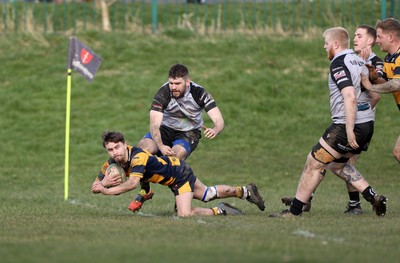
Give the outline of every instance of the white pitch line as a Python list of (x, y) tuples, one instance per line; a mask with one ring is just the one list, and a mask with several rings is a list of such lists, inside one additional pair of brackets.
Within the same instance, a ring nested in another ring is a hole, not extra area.
[(299, 236), (307, 238), (312, 238), (321, 240), (325, 243), (323, 244), (327, 244), (328, 241), (331, 241), (341, 243), (345, 243), (345, 239), (343, 238), (328, 237), (326, 236), (316, 234), (311, 232), (307, 230), (302, 230), (301, 229), (294, 231), (294, 233), (292, 234)]

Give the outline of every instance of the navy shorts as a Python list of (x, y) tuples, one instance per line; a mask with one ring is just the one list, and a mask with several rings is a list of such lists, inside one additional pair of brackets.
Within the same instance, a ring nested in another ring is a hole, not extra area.
[(194, 192), (194, 186), (197, 179), (192, 170), (191, 167), (182, 161), (181, 162), (180, 172), (179, 170), (180, 175), (176, 180), (174, 184), (170, 186), (169, 187), (174, 194), (175, 196), (181, 194), (188, 192)]

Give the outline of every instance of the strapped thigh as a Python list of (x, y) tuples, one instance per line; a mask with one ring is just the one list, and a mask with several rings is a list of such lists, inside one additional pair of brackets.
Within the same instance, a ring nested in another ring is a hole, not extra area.
[(324, 164), (328, 164), (335, 160), (335, 157), (331, 154), (318, 142), (312, 149), (311, 154), (314, 159)]

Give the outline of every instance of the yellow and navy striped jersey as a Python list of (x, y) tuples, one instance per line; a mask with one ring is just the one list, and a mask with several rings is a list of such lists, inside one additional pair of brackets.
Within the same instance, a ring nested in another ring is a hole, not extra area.
[[(395, 79), (400, 79), (400, 49), (393, 54), (389, 54), (385, 57), (384, 64), (384, 73), (385, 73), (384, 77), (386, 80)], [(399, 92), (395, 92), (394, 91), (393, 96), (400, 111), (400, 91)]]
[[(180, 183), (182, 180), (186, 181), (188, 176), (184, 171), (185, 162), (182, 161), (175, 157), (161, 156), (162, 157), (155, 156), (140, 148), (127, 145), (128, 157), (128, 161), (126, 165), (122, 166), (127, 176), (136, 176), (142, 179), (140, 181), (156, 183), (168, 186)], [(111, 158), (103, 164), (101, 171), (97, 177), (102, 180), (109, 165), (116, 162)]]

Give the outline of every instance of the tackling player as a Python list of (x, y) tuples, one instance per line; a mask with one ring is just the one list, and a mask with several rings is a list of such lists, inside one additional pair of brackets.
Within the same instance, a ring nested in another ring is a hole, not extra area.
[[(154, 96), (150, 111), (150, 131), (138, 142), (138, 147), (144, 149), (153, 154), (168, 156), (174, 156), (182, 160), (187, 159), (191, 153), (195, 150), (201, 137), (201, 129), (204, 128), (204, 138), (213, 139), (224, 130), (224, 121), (221, 113), (213, 97), (200, 85), (190, 80), (188, 68), (181, 64), (176, 64), (170, 67), (168, 81), (162, 86)], [(145, 201), (151, 199), (153, 195), (149, 185), (144, 183), (140, 192), (132, 203), (132, 211), (136, 211), (140, 209)], [(204, 109), (213, 123), (214, 127), (210, 128), (206, 128), (203, 124), (202, 113)]]

